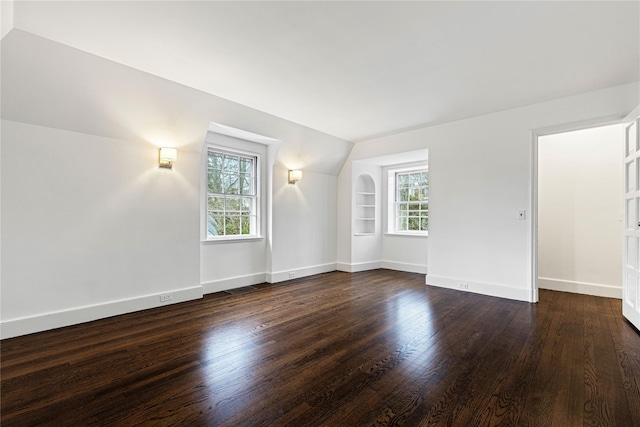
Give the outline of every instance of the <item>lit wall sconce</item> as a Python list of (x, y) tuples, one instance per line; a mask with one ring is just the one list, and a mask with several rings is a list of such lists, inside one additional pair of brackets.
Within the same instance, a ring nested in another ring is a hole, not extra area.
[(171, 169), (173, 164), (173, 162), (177, 160), (177, 149), (173, 148), (164, 147), (159, 149), (159, 167)]
[(289, 184), (294, 184), (299, 180), (301, 179), (302, 175), (302, 171), (300, 170), (289, 170), (288, 173), (288, 180)]

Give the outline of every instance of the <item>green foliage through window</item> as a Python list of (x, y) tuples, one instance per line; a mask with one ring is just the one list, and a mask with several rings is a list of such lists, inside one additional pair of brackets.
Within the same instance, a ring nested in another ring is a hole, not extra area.
[(235, 235), (255, 235), (257, 219), (256, 194), (256, 157), (216, 151), (209, 151), (207, 169), (207, 237)]
[(426, 232), (428, 229), (428, 197), (429, 179), (427, 169), (407, 172), (400, 172), (396, 174), (396, 198), (395, 202), (396, 206), (396, 231), (417, 232)]

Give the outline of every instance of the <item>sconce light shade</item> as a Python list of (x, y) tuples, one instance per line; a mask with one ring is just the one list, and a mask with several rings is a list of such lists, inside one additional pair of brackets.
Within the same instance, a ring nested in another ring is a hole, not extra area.
[(289, 170), (288, 173), (288, 180), (289, 184), (294, 184), (299, 180), (302, 178), (302, 171), (300, 170)]
[(177, 150), (174, 148), (164, 147), (160, 148), (159, 155), (159, 166), (165, 168), (172, 169), (173, 162), (177, 160)]

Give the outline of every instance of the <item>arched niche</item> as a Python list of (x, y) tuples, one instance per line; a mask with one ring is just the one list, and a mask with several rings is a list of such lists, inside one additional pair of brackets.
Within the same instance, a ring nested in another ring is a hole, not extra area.
[(354, 235), (368, 235), (375, 234), (376, 206), (376, 194), (375, 183), (372, 177), (367, 174), (362, 174), (357, 177), (355, 185), (355, 205), (354, 214), (355, 224)]

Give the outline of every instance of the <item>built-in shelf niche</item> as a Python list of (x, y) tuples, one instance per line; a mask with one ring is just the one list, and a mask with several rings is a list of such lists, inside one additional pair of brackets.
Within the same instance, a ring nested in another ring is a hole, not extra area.
[(355, 226), (354, 235), (370, 235), (375, 234), (376, 206), (375, 187), (375, 183), (371, 176), (366, 174), (360, 174), (356, 180), (355, 207), (354, 212)]

